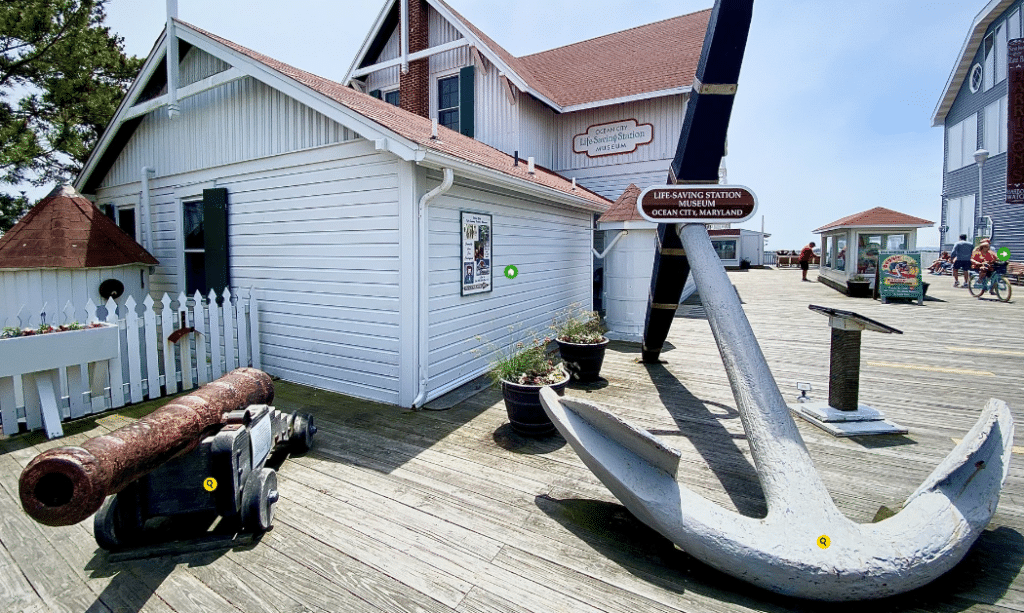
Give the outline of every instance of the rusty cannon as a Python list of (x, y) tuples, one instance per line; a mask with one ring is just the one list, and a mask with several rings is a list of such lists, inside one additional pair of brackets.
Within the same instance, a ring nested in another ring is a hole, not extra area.
[(75, 446), (53, 448), (34, 458), (23, 471), (18, 485), (23, 508), (36, 521), (51, 526), (72, 525), (96, 513), (94, 521), (96, 540), (101, 547), (111, 550), (130, 548), (152, 541), (147, 529), (151, 519), (189, 516), (220, 517), (240, 532), (261, 533), (270, 527), (278, 497), (276, 471), (266, 466), (267, 460), (279, 452), (303, 452), (309, 449), (316, 431), (311, 414), (283, 413), (270, 406), (274, 393), (271, 377), (262, 371), (242, 367), (186, 396), (179, 397), (138, 421)]

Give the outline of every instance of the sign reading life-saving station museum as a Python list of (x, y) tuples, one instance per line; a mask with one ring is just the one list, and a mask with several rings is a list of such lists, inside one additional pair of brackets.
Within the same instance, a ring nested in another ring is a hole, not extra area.
[(753, 217), (757, 204), (755, 195), (747, 187), (734, 185), (694, 184), (696, 185), (669, 185), (649, 187), (641, 192), (637, 200), (637, 210), (645, 220), (657, 223), (725, 223), (746, 221)]
[(653, 139), (653, 124), (640, 124), (634, 119), (620, 121), (590, 126), (584, 134), (574, 135), (573, 146), (574, 152), (592, 157), (631, 153), (636, 150), (638, 146), (650, 143)]

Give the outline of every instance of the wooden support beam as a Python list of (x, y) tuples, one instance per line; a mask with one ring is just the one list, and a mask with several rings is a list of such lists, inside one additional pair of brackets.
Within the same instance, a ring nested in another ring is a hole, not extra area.
[[(182, 100), (244, 77), (246, 73), (236, 68), (229, 69), (188, 85), (177, 90), (177, 100)], [(169, 96), (165, 95), (137, 104), (127, 110), (123, 118), (125, 120), (149, 113), (169, 103)]]
[[(407, 55), (410, 62), (429, 57), (444, 52), (470, 45), (470, 40), (463, 38), (451, 42), (436, 46), (417, 52)], [(402, 65), (402, 58), (400, 57), (368, 66), (353, 71), (350, 77), (351, 79), (362, 77), (377, 71), (396, 66)]]

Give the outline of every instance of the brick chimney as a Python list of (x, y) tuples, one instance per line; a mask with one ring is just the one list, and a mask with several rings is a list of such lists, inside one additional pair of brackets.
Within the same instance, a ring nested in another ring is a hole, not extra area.
[[(401, 108), (429, 119), (429, 57), (410, 62), (408, 74), (400, 74), (400, 100)], [(413, 53), (427, 49), (429, 42), (428, 5), (426, 0), (409, 0), (409, 52)]]

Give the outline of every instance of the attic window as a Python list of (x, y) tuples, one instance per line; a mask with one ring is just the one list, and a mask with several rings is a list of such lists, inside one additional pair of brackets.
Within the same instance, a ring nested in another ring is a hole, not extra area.
[(400, 106), (400, 90), (398, 89), (397, 89), (383, 93), (383, 97), (384, 101), (395, 106)]
[(459, 95), (459, 76), (455, 75), (450, 77), (439, 79), (437, 83), (438, 117), (438, 123), (457, 132), (460, 130)]

